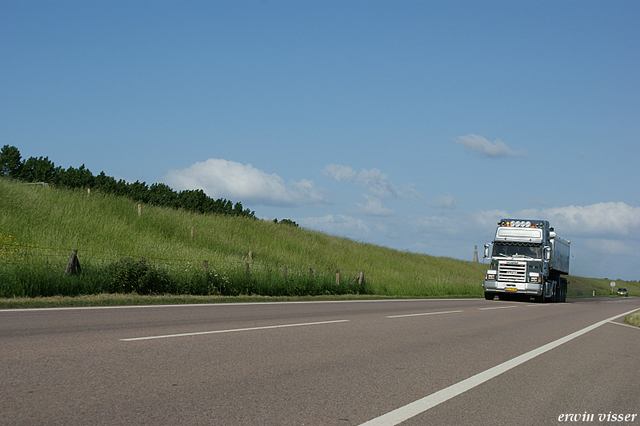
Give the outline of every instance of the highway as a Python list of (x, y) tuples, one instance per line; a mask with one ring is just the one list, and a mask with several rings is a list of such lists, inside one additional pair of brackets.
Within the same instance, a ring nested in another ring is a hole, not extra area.
[(592, 424), (640, 425), (640, 329), (623, 324), (624, 314), (640, 308), (640, 298), (612, 298), (570, 299), (564, 304), (543, 304), (476, 299), (309, 302), (0, 310), (0, 425), (368, 425), (553, 425), (573, 423), (577, 415), (593, 419)]

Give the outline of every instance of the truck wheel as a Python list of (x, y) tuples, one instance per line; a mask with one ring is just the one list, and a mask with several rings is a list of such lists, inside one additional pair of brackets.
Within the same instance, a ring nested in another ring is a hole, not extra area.
[(485, 292), (484, 295), (485, 299), (488, 300), (494, 300), (495, 296), (495, 293)]
[(551, 299), (552, 303), (559, 303), (562, 301), (561, 298), (561, 292), (562, 284), (561, 279), (557, 281), (556, 281), (554, 289), (552, 294), (552, 298)]

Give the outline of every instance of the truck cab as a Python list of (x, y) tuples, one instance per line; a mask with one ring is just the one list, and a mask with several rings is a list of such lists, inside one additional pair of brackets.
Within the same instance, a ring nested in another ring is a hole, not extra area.
[(490, 258), (490, 265), (486, 273), (483, 285), (485, 298), (492, 301), (496, 295), (501, 299), (517, 299), (528, 300), (532, 297), (537, 301), (551, 300), (557, 302), (565, 301), (567, 281), (559, 275), (568, 273), (570, 242), (558, 236), (546, 220), (530, 220), (502, 219), (498, 224), (493, 243), (485, 245), (484, 258)]

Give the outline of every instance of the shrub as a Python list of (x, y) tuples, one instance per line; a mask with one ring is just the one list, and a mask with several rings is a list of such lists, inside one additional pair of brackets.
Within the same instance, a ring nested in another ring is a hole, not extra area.
[(116, 293), (128, 293), (135, 292), (139, 294), (158, 294), (171, 293), (175, 288), (174, 282), (166, 271), (160, 270), (150, 265), (143, 261), (137, 261), (130, 259), (123, 259), (110, 265), (108, 269), (108, 275), (110, 278), (110, 291)]

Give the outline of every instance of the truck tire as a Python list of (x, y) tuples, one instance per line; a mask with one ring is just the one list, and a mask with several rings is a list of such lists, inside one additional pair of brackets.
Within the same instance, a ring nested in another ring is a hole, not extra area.
[(567, 280), (564, 278), (560, 278), (560, 285), (561, 295), (560, 302), (562, 303), (566, 302), (567, 290)]
[(485, 299), (488, 300), (494, 300), (495, 296), (495, 293), (489, 292), (485, 292), (484, 295)]
[(554, 290), (552, 299), (553, 303), (560, 303), (561, 301), (561, 286), (560, 281), (558, 281)]
[(555, 285), (551, 299), (552, 303), (562, 303), (566, 301), (567, 283), (566, 279), (559, 277)]

